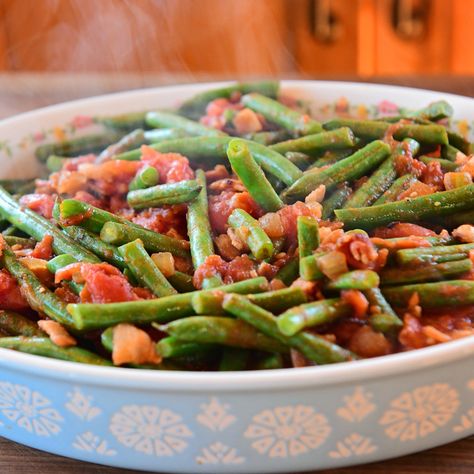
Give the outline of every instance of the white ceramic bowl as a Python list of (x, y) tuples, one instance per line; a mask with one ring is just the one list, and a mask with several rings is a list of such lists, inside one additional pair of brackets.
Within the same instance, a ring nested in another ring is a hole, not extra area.
[[(0, 435), (39, 449), (87, 461), (140, 470), (176, 472), (291, 472), (364, 463), (407, 454), (452, 441), (474, 433), (474, 336), (430, 348), (373, 359), (322, 367), (241, 373), (198, 373), (141, 371), (119, 368), (103, 368), (63, 362), (0, 349)], [(32, 152), (35, 142), (48, 137), (77, 132), (77, 126), (90, 130), (86, 116), (173, 106), (197, 92), (217, 85), (206, 84), (136, 91), (72, 102), (25, 114), (0, 122), (0, 177), (32, 177), (37, 171)], [(317, 109), (344, 96), (353, 104), (376, 104), (385, 99), (410, 108), (419, 107), (444, 97), (454, 106), (456, 118), (472, 121), (474, 117), (474, 100), (464, 97), (399, 87), (347, 83), (290, 81), (282, 84), (284, 89), (313, 100)], [(355, 107), (361, 115), (374, 108)], [(331, 114), (332, 105), (321, 108), (323, 113)], [(464, 131), (468, 122), (462, 121), (458, 125)]]

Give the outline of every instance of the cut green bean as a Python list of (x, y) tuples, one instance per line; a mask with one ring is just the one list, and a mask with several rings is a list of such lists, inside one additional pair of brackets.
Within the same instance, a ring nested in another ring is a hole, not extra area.
[(300, 152), (310, 155), (331, 149), (344, 149), (352, 147), (355, 145), (354, 135), (350, 129), (346, 127), (327, 132), (323, 132), (281, 142), (270, 146), (270, 148), (282, 154), (289, 152)]
[(299, 260), (299, 273), (302, 279), (308, 281), (315, 281), (320, 279), (325, 276), (319, 268), (317, 260), (319, 256), (315, 255), (309, 255)]
[(416, 222), (451, 214), (460, 211), (465, 211), (474, 208), (474, 184), (454, 189), (449, 191), (439, 192), (410, 199), (406, 199), (399, 202), (388, 203), (371, 207), (367, 207), (355, 209), (344, 209), (336, 210), (335, 213), (338, 220), (344, 223), (346, 229), (352, 229), (357, 228), (368, 229), (386, 225), (392, 222)]
[(320, 243), (319, 234), (319, 226), (317, 220), (313, 218), (305, 216), (298, 216), (297, 221), (297, 231), (299, 255), (300, 259), (310, 255), (318, 248)]
[(435, 162), (439, 164), (443, 172), (452, 172), (457, 170), (459, 166), (455, 163), (451, 161), (445, 159), (435, 158), (426, 156), (422, 156), (418, 158), (422, 162), (426, 164), (434, 163)]
[(342, 208), (345, 202), (352, 192), (352, 189), (344, 183), (342, 183), (328, 198), (324, 200), (322, 204), (323, 208), (322, 213), (322, 219), (327, 220), (331, 218), (334, 214), (335, 209), (339, 209)]
[(330, 342), (324, 338), (308, 332), (301, 332), (291, 336), (285, 336), (279, 330), (277, 323), (278, 319), (274, 317), (271, 313), (253, 304), (245, 297), (233, 294), (226, 296), (224, 303), (224, 309), (237, 317), (254, 326), (263, 333), (299, 351), (310, 360), (320, 364), (325, 364), (345, 361), (352, 359), (352, 354), (348, 351), (337, 345)]
[(108, 366), (112, 366), (111, 362), (87, 350), (77, 347), (61, 347), (54, 344), (49, 338), (41, 337), (26, 337), (20, 336), (18, 337), (12, 337), (0, 338), (0, 348), (6, 348), (30, 354), (72, 362), (82, 363), (91, 365)]
[[(68, 304), (68, 311), (74, 322), (75, 327), (80, 330), (87, 330), (105, 328), (124, 322), (135, 324), (146, 324), (154, 322), (163, 323), (188, 316), (193, 314), (192, 299), (195, 292), (169, 296), (156, 299), (118, 303), (98, 304)], [(259, 277), (215, 288), (225, 292), (242, 293), (246, 294), (262, 292), (268, 290), (268, 281), (263, 277)]]
[(335, 290), (346, 290), (350, 289), (359, 290), (366, 290), (378, 287), (380, 282), (379, 276), (376, 272), (369, 270), (354, 270), (342, 274), (330, 282), (327, 286), (328, 289)]
[(390, 155), (390, 147), (381, 141), (377, 140), (372, 142), (349, 157), (342, 160), (323, 170), (309, 170), (283, 193), (285, 200), (293, 200), (304, 197), (320, 185), (325, 184), (327, 192), (337, 187), (337, 185), (346, 181), (351, 181), (360, 178), (382, 162)]
[(143, 129), (137, 129), (130, 132), (126, 135), (120, 138), (117, 142), (110, 145), (102, 151), (99, 155), (97, 159), (98, 162), (104, 162), (111, 159), (115, 156), (119, 154), (140, 146), (145, 143), (145, 138)]
[(193, 280), (192, 276), (182, 272), (177, 271), (171, 275), (167, 277), (168, 280), (172, 285), (179, 293), (183, 293), (192, 292), (196, 290), (193, 284)]
[(256, 362), (254, 368), (256, 370), (269, 370), (280, 369), (285, 367), (284, 360), (282, 355), (277, 353), (270, 353), (261, 356)]
[(15, 245), (19, 245), (26, 248), (31, 248), (35, 246), (35, 240), (29, 238), (19, 237), (12, 235), (6, 235), (2, 233), (3, 236), (6, 242), (11, 246)]
[(203, 344), (192, 342), (182, 341), (172, 336), (168, 336), (160, 340), (156, 345), (157, 353), (164, 358), (172, 358), (190, 356), (198, 354), (206, 354), (215, 350), (217, 346), (213, 344)]
[[(75, 258), (70, 255), (66, 254), (62, 254), (55, 257), (48, 261), (47, 266), (48, 271), (54, 274), (59, 270), (69, 265), (78, 262)], [(67, 283), (70, 288), (75, 294), (79, 295), (83, 289), (84, 285), (73, 280), (69, 280)]]
[(185, 137), (189, 135), (182, 129), (168, 128), (161, 128), (159, 129), (146, 130), (144, 133), (146, 143), (150, 144), (159, 143), (165, 141), (176, 139)]
[(64, 164), (68, 162), (71, 158), (55, 155), (51, 155), (47, 158), (46, 162), (46, 166), (48, 170), (52, 173), (60, 171), (63, 167)]
[(228, 144), (227, 155), (233, 170), (240, 179), (253, 199), (267, 212), (273, 212), (283, 208), (283, 203), (267, 179), (264, 173), (253, 157), (248, 147), (245, 142), (239, 139), (234, 139)]
[(34, 337), (32, 336), (42, 337), (47, 335), (39, 327), (36, 322), (35, 322), (23, 315), (10, 311), (0, 310), (0, 330), (10, 336), (19, 336)]
[(145, 120), (148, 126), (155, 128), (174, 128), (183, 130), (190, 135), (201, 136), (225, 136), (226, 134), (221, 131), (214, 128), (205, 126), (198, 122), (186, 118), (170, 112), (160, 111), (147, 112)]
[(275, 279), (279, 280), (288, 286), (295, 280), (298, 278), (299, 272), (299, 259), (296, 257), (294, 257), (289, 259), (287, 263), (282, 267), (280, 269), (275, 276)]
[(244, 135), (243, 138), (263, 145), (268, 146), (278, 143), (289, 138), (289, 136), (287, 132), (283, 130), (276, 131), (271, 131), (257, 132)]
[(223, 349), (222, 356), (220, 361), (218, 371), (239, 371), (246, 370), (249, 360), (251, 355), (249, 350), (235, 347), (227, 347)]
[(95, 117), (95, 121), (103, 125), (110, 130), (117, 131), (122, 133), (132, 131), (136, 129), (142, 129), (146, 127), (145, 118), (147, 112), (143, 111), (133, 112), (111, 116), (105, 116)]
[(158, 185), (147, 188), (130, 191), (127, 195), (127, 201), (131, 208), (142, 209), (152, 207), (161, 207), (167, 205), (186, 203), (195, 200), (201, 189), (201, 185), (195, 180), (187, 180), (174, 183)]
[(416, 176), (410, 174), (406, 174), (398, 178), (397, 178), (385, 193), (372, 204), (376, 206), (390, 202), (397, 201), (398, 197), (401, 193), (407, 189), (417, 180)]
[(245, 237), (244, 239), (256, 259), (263, 260), (272, 256), (274, 248), (271, 240), (267, 235), (257, 220), (245, 211), (241, 209), (235, 209), (230, 215), (228, 219), (228, 224), (234, 229), (243, 231)]
[(53, 250), (57, 253), (68, 253), (72, 255), (80, 261), (88, 261), (94, 263), (100, 261), (94, 254), (84, 248), (68, 236), (64, 234), (48, 220), (31, 210), (20, 206), (5, 190), (0, 187), (0, 215), (8, 219), (10, 223), (35, 239), (39, 241), (46, 235), (51, 235), (53, 238)]
[(184, 341), (211, 344), (219, 344), (227, 346), (259, 350), (263, 351), (284, 353), (288, 352), (287, 346), (283, 343), (258, 331), (250, 324), (242, 320), (225, 317), (215, 316), (193, 316), (170, 322), (159, 329), (178, 339)]
[(312, 158), (307, 155), (303, 153), (297, 152), (286, 152), (284, 156), (301, 170), (303, 171), (304, 170), (310, 166), (313, 162)]
[(157, 185), (159, 181), (159, 174), (156, 168), (148, 165), (141, 169), (140, 169), (132, 180), (129, 185), (129, 191), (144, 189)]
[(241, 100), (243, 104), (256, 112), (261, 114), (268, 120), (279, 125), (293, 134), (298, 135), (307, 135), (317, 133), (322, 131), (322, 127), (320, 123), (306, 115), (296, 111), (288, 107), (273, 99), (269, 98), (257, 93), (251, 93), (243, 96)]
[(144, 286), (150, 289), (156, 296), (160, 297), (172, 295), (177, 293), (155, 264), (146, 251), (141, 241), (137, 239), (118, 248), (118, 251), (137, 280)]
[(397, 251), (396, 256), (398, 263), (405, 266), (408, 265), (412, 265), (440, 263), (463, 259), (468, 257), (470, 251), (474, 249), (474, 243), (467, 243), (469, 244), (464, 244), (430, 247), (425, 247), (408, 249), (404, 249)]

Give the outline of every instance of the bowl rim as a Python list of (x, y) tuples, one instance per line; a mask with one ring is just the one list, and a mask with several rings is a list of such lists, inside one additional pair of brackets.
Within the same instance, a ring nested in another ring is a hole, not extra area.
[[(235, 372), (203, 372), (140, 370), (118, 367), (104, 367), (70, 362), (22, 353), (7, 349), (0, 348), (0, 367), (10, 368), (51, 378), (111, 387), (129, 387), (134, 389), (170, 391), (185, 390), (193, 392), (209, 392), (213, 390), (226, 392), (263, 391), (272, 388), (283, 390), (293, 390), (299, 388), (341, 384), (349, 382), (366, 381), (376, 378), (391, 377), (395, 375), (406, 374), (436, 366), (443, 366), (474, 355), (474, 336), (469, 336), (464, 338), (425, 348), (368, 359), (322, 366), (287, 369)], [(122, 91), (60, 103), (22, 113), (0, 121), (0, 126), (11, 126), (18, 122), (78, 105), (85, 106), (93, 106), (95, 102), (121, 97), (125, 98), (162, 91), (169, 92), (212, 87), (222, 87), (235, 81), (217, 81), (145, 88), (128, 91)], [(283, 87), (295, 87), (309, 85), (361, 89), (369, 87), (380, 92), (423, 93), (439, 94), (447, 99), (464, 100), (474, 103), (474, 98), (426, 89), (373, 83), (341, 81), (293, 80), (280, 80)]]

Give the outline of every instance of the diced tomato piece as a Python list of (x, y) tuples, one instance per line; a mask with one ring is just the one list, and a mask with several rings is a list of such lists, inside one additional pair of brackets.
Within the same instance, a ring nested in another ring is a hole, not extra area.
[(28, 194), (21, 197), (20, 204), (25, 206), (30, 209), (48, 219), (52, 219), (52, 213), (55, 202), (55, 196), (47, 194)]
[(148, 146), (144, 145), (141, 148), (142, 155), (140, 160), (156, 168), (160, 177), (160, 182), (165, 183), (172, 183), (195, 178), (194, 177), (194, 173), (190, 166), (187, 158), (177, 153), (160, 153)]
[(373, 233), (374, 237), (378, 237), (384, 239), (417, 236), (415, 237), (425, 237), (436, 236), (436, 233), (431, 230), (421, 226), (415, 224), (407, 223), (396, 223), (392, 225), (387, 227), (380, 227), (375, 229)]
[(298, 202), (284, 207), (276, 213), (280, 216), (285, 233), (285, 235), (291, 243), (295, 243), (297, 236), (297, 220), (298, 216), (312, 216), (313, 214), (311, 209), (307, 205), (302, 202), (298, 201)]
[(53, 255), (52, 243), (53, 245), (53, 236), (46, 234), (41, 241), (37, 243), (31, 255), (32, 257), (45, 260), (50, 260)]
[(224, 283), (229, 284), (235, 282), (241, 281), (252, 278), (257, 277), (258, 275), (255, 268), (255, 264), (247, 255), (243, 255), (235, 258), (228, 263), (227, 266), (224, 277)]
[(202, 288), (202, 284), (204, 279), (212, 277), (218, 275), (224, 275), (227, 268), (227, 264), (220, 256), (216, 255), (211, 255), (206, 258), (204, 263), (197, 268), (194, 274), (193, 279), (193, 285), (198, 289)]
[(27, 302), (23, 296), (17, 283), (13, 276), (10, 275), (5, 269), (0, 270), (0, 308), (4, 310), (23, 310), (29, 308), (29, 306)]

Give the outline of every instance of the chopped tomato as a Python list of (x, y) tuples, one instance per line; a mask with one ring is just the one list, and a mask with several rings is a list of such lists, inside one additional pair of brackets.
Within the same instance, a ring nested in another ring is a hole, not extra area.
[(429, 237), (436, 236), (436, 233), (431, 230), (421, 226), (415, 224), (407, 223), (396, 223), (386, 227), (382, 227), (376, 228), (373, 232), (374, 237), (377, 237), (385, 239), (406, 237), (410, 237), (414, 236), (419, 237)]
[(141, 148), (142, 155), (140, 160), (156, 168), (160, 177), (160, 182), (165, 183), (173, 183), (194, 178), (194, 173), (190, 166), (187, 158), (177, 153), (159, 153), (149, 146), (143, 145)]
[(27, 302), (23, 296), (17, 283), (13, 276), (10, 275), (6, 270), (2, 269), (0, 272), (0, 308), (4, 310), (21, 310), (29, 308), (29, 306)]
[(52, 219), (52, 213), (56, 198), (52, 195), (46, 194), (28, 194), (21, 197), (20, 204), (25, 206), (30, 209), (48, 219)]
[(423, 171), (420, 178), (422, 182), (434, 188), (439, 191), (444, 190), (444, 174), (439, 163), (437, 162), (430, 162)]
[(300, 216), (312, 216), (313, 214), (311, 209), (307, 205), (299, 201), (291, 205), (287, 205), (277, 212), (281, 219), (281, 222), (285, 232), (285, 236), (289, 239), (290, 243), (295, 243), (297, 236), (297, 218)]
[(356, 330), (356, 331), (352, 336), (350, 340), (349, 347), (350, 350), (362, 357), (373, 357), (386, 355), (392, 352), (392, 346), (389, 340), (381, 333), (376, 332), (369, 326), (363, 326)]
[(53, 255), (52, 243), (53, 245), (53, 236), (46, 234), (41, 241), (37, 243), (31, 255), (32, 257), (45, 260), (50, 260)]
[(351, 305), (354, 311), (354, 317), (361, 319), (365, 317), (369, 308), (369, 303), (367, 299), (361, 291), (355, 290), (345, 290), (341, 292), (341, 299), (345, 302)]

